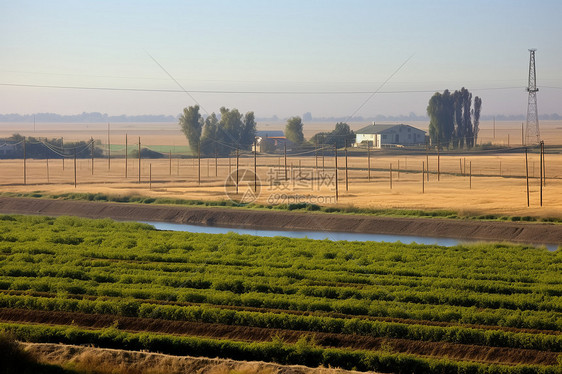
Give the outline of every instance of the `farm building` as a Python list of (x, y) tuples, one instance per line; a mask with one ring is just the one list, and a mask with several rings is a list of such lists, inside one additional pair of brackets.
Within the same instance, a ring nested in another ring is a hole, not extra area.
[(356, 147), (365, 146), (369, 143), (375, 148), (406, 146), (421, 144), (425, 143), (425, 136), (426, 132), (409, 125), (401, 124), (386, 125), (384, 124), (376, 124), (374, 123), (361, 129), (356, 132)]
[[(282, 131), (274, 131), (270, 131), (264, 135), (259, 135), (260, 132), (257, 132), (256, 137), (257, 152), (271, 153), (275, 153), (277, 151), (283, 151), (286, 144), (286, 150), (291, 151), (295, 144), (289, 140), (284, 136)], [(254, 146), (252, 146), (252, 151), (254, 150)], [(279, 132), (282, 134), (278, 135)], [(274, 134), (273, 136), (269, 134)]]

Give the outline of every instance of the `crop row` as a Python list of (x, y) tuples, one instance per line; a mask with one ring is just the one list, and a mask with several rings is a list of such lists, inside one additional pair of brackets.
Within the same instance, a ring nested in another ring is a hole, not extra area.
[[(561, 260), (555, 253), (529, 247), (488, 245), (460, 246), (445, 250), (441, 247), (414, 245), (405, 246), (398, 243), (382, 243), (334, 242), (278, 238), (262, 238), (230, 234), (218, 235), (159, 232), (148, 228), (144, 225), (115, 223), (107, 220), (93, 221), (64, 217), (55, 219), (39, 218), (18, 217), (15, 221), (3, 221), (0, 242), (12, 242), (12, 244), (0, 247), (0, 251), (9, 254), (21, 251), (38, 252), (45, 250), (45, 254), (70, 255), (75, 261), (78, 257), (90, 254), (99, 258), (170, 263), (187, 263), (201, 265), (219, 265), (254, 268), (264, 267), (285, 269), (290, 268), (300, 271), (319, 270), (329, 273), (342, 272), (352, 274), (375, 274), (401, 276), (484, 280), (493, 281), (562, 284), (556, 272), (560, 270)], [(14, 242), (27, 244), (18, 249), (14, 248)]]
[(46, 292), (61, 295), (67, 294), (100, 297), (120, 297), (141, 300), (162, 300), (170, 302), (179, 302), (202, 303), (218, 305), (232, 305), (245, 307), (305, 311), (315, 311), (339, 313), (354, 316), (368, 315), (375, 317), (387, 317), (492, 325), (551, 330), (562, 330), (562, 314), (557, 312), (525, 310), (511, 310), (502, 308), (488, 309), (480, 309), (473, 307), (444, 305), (411, 302), (413, 298), (408, 298), (401, 301), (380, 299), (382, 300), (332, 299), (312, 296), (273, 294), (257, 292), (234, 293), (228, 290), (214, 289), (200, 289), (164, 287), (156, 284), (150, 285), (134, 285), (105, 283), (94, 285), (89, 281), (51, 279), (47, 278), (15, 278), (3, 277), (0, 283), (0, 289), (26, 291)]
[(128, 333), (112, 328), (100, 330), (84, 330), (73, 327), (45, 326), (35, 326), (12, 324), (0, 324), (0, 328), (12, 334), (18, 339), (33, 342), (60, 342), (70, 344), (90, 344), (104, 347), (134, 350), (146, 350), (178, 355), (200, 355), (245, 360), (273, 361), (282, 364), (300, 364), (316, 367), (322, 365), (347, 369), (370, 370), (381, 372), (438, 372), (444, 374), (454, 374), (458, 373), (469, 374), (551, 374), (559, 373), (559, 368), (552, 366), (529, 366), (525, 365), (515, 366), (489, 365), (474, 363), (460, 362), (444, 359), (439, 360), (423, 358), (410, 355), (376, 351), (348, 350), (333, 348), (323, 348), (315, 345), (313, 339), (304, 337), (294, 344), (287, 344), (280, 340), (262, 343), (249, 343), (237, 341), (175, 336), (149, 333)]
[(290, 310), (335, 312), (356, 316), (365, 315), (560, 330), (562, 326), (562, 284), (559, 274), (562, 269), (561, 253), (525, 247), (496, 245), (460, 246), (446, 249), (430, 246), (370, 243), (314, 241), (283, 238), (259, 238), (232, 234), (218, 235), (160, 232), (142, 224), (63, 217), (56, 218), (0, 216), (0, 290), (28, 290), (53, 293), (134, 298), (140, 300), (149, 299)]
[(76, 300), (22, 296), (2, 295), (0, 299), (0, 307), (9, 308), (22, 308), (38, 310), (53, 310), (118, 315), (133, 317), (186, 321), (269, 328), (299, 330), (314, 332), (353, 334), (365, 335), (374, 337), (399, 338), (427, 341), (440, 341), (464, 344), (533, 349), (562, 352), (562, 335), (554, 335), (510, 332), (510, 331), (476, 329), (460, 326), (431, 326), (368, 320), (354, 318), (350, 319), (282, 313), (239, 311), (207, 306), (199, 306), (157, 305), (130, 300), (110, 301)]

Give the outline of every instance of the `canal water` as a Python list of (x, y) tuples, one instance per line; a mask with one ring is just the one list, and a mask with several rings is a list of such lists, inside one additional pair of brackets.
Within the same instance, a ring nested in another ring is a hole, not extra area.
[[(204, 226), (163, 222), (145, 221), (141, 222), (154, 226), (157, 230), (176, 231), (182, 231), (196, 233), (225, 234), (231, 232), (243, 235), (248, 235), (268, 237), (282, 236), (293, 238), (305, 238), (317, 240), (348, 241), (400, 242), (406, 244), (414, 243), (431, 245), (448, 246), (453, 246), (464, 243), (469, 243), (475, 241), (449, 238), (430, 237), (399, 235), (372, 234), (322, 231), (297, 231), (275, 230), (267, 230), (230, 228), (211, 226)], [(558, 249), (558, 245), (554, 244), (543, 245), (549, 250), (554, 251)]]

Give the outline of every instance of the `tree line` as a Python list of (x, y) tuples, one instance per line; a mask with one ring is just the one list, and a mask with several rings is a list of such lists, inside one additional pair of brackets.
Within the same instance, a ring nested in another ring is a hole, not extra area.
[[(179, 125), (187, 139), (194, 155), (200, 154), (204, 156), (211, 156), (215, 155), (224, 157), (238, 150), (250, 150), (256, 138), (256, 122), (254, 112), (250, 111), (243, 115), (236, 108), (230, 109), (221, 106), (218, 115), (214, 112), (204, 118), (198, 105), (184, 108), (179, 120)], [(355, 135), (347, 123), (338, 122), (332, 132), (322, 132), (315, 135), (307, 142), (304, 136), (302, 117), (294, 116), (288, 119), (284, 131), (285, 138), (296, 147), (305, 147), (313, 145), (335, 145), (340, 148), (355, 141)], [(272, 143), (263, 138), (262, 151), (267, 152), (274, 152), (275, 148)]]
[(437, 146), (459, 148), (471, 148), (475, 146), (477, 142), (482, 101), (477, 95), (474, 99), (474, 108), (472, 108), (472, 94), (464, 86), (461, 90), (457, 90), (452, 93), (447, 89), (442, 93), (436, 92), (429, 101), (427, 109), (427, 113), (430, 118), (429, 131), (430, 140), (432, 145)]

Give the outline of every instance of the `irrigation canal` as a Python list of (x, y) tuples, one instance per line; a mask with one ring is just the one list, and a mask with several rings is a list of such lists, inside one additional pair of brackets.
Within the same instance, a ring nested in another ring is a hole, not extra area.
[[(356, 233), (324, 231), (296, 231), (274, 230), (265, 230), (221, 227), (160, 222), (148, 221), (139, 221), (151, 225), (158, 230), (175, 231), (182, 231), (196, 233), (225, 234), (231, 232), (243, 235), (249, 235), (267, 237), (283, 236), (293, 238), (305, 238), (317, 240), (346, 241), (400, 242), (404, 244), (416, 243), (430, 245), (436, 245), (450, 247), (460, 244), (474, 242), (470, 240), (447, 238), (416, 236)], [(548, 245), (543, 245), (551, 251), (557, 250), (558, 245)]]

